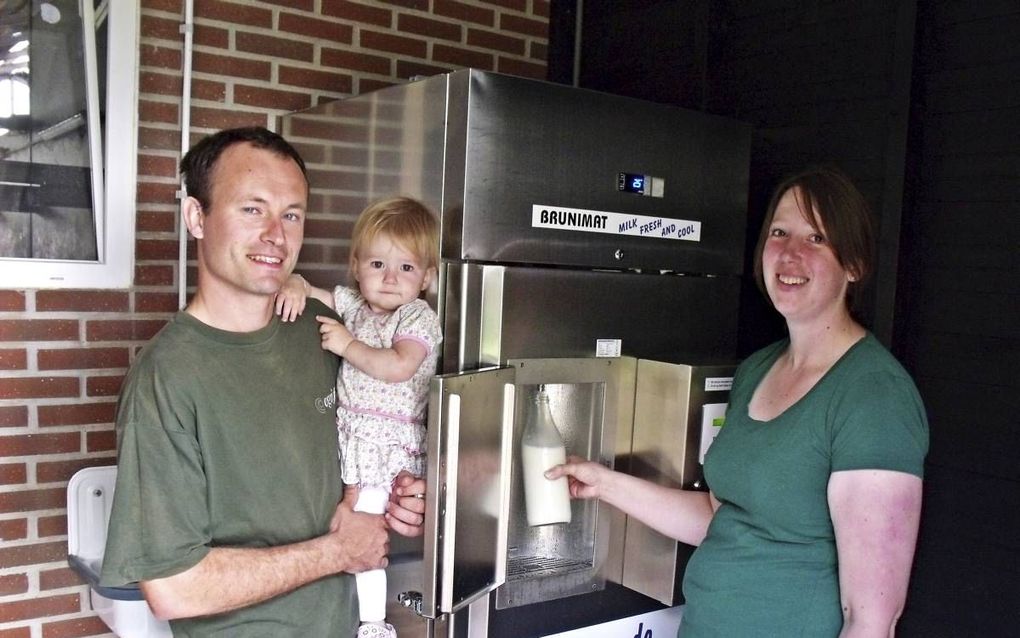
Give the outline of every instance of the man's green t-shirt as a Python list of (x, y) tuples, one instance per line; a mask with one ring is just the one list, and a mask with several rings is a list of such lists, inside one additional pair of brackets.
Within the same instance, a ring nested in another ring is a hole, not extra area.
[(827, 499), (827, 486), (832, 472), (865, 469), (891, 470), (921, 476), (928, 445), (927, 421), (921, 399), (909, 375), (870, 333), (851, 347), (803, 398), (770, 422), (756, 421), (748, 416), (748, 403), (761, 380), (789, 344), (785, 340), (756, 353), (741, 365), (735, 376), (725, 423), (704, 460), (706, 481), (721, 505), (712, 520), (705, 540), (694, 553), (685, 573), (684, 590), (686, 602), (681, 635), (686, 638), (749, 636), (774, 637), (836, 637), (842, 626), (836, 545)]
[[(252, 333), (233, 333), (212, 328), (181, 311), (142, 351), (125, 381), (118, 408), (118, 475), (101, 583), (111, 586), (174, 575), (194, 566), (214, 547), (271, 547), (305, 540), (325, 534), (342, 492), (336, 447), (335, 386), (339, 359), (321, 348), (316, 315), (334, 314), (314, 300), (295, 323), (283, 323), (275, 315), (268, 326)], [(357, 626), (353, 579), (347, 574), (321, 579), (266, 602), (224, 614), (170, 622), (175, 636), (282, 637), (353, 636)]]

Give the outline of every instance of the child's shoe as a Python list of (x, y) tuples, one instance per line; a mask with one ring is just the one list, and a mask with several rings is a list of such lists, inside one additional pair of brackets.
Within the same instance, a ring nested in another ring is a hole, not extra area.
[(388, 623), (364, 623), (359, 626), (357, 633), (357, 638), (397, 638), (397, 633), (394, 627)]

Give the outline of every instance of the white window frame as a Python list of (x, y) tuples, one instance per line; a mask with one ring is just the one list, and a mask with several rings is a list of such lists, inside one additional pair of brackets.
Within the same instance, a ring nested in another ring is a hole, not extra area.
[[(129, 288), (133, 280), (135, 241), (137, 154), (137, 119), (139, 52), (139, 3), (135, 0), (108, 0), (105, 6), (107, 13), (106, 127), (102, 159), (93, 151), (92, 162), (93, 174), (106, 178), (93, 179), (94, 189), (96, 231), (98, 260), (92, 261), (0, 258), (0, 289), (78, 288), (87, 289)], [(96, 66), (94, 29), (84, 29), (87, 65)], [(83, 21), (94, 24), (92, 0), (79, 0)], [(98, 126), (98, 103), (89, 103), (89, 126)], [(96, 82), (96, 73), (91, 73), (92, 82)]]

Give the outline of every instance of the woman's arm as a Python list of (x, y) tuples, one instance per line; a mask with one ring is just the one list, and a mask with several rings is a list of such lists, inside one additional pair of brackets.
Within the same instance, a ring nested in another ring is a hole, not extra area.
[(627, 514), (635, 517), (662, 534), (691, 545), (699, 545), (705, 537), (710, 522), (719, 504), (710, 493), (665, 487), (639, 478), (609, 469), (600, 464), (571, 457), (568, 463), (551, 468), (545, 475), (552, 480), (567, 475), (571, 496), (575, 498), (598, 498)]
[(840, 591), (844, 622), (840, 638), (875, 637), (887, 638), (894, 635), (895, 625), (903, 610), (919, 526), (923, 484), (919, 477), (906, 473), (884, 470), (854, 470), (836, 472), (831, 475), (828, 486), (828, 499), (837, 547)]

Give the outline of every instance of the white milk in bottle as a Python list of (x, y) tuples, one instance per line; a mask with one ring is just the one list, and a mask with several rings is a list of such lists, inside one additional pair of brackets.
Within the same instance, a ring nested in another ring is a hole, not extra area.
[(571, 519), (569, 492), (566, 476), (551, 481), (544, 476), (545, 471), (554, 466), (566, 462), (565, 447), (549, 408), (549, 397), (541, 385), (530, 405), (521, 448), (526, 510), (528, 525), (535, 526), (557, 523), (569, 523)]

